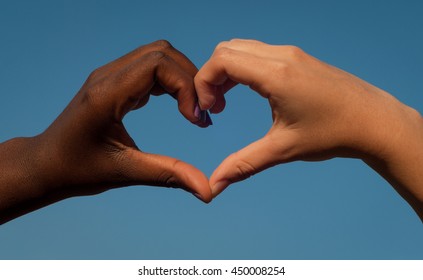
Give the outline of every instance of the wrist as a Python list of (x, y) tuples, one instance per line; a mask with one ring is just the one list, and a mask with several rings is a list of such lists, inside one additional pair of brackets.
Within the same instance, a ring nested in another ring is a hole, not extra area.
[(372, 168), (376, 171), (390, 183), (404, 199), (408, 201), (423, 221), (423, 176), (421, 176), (423, 163), (423, 120), (420, 114), (415, 110), (401, 103), (390, 95), (389, 102), (385, 102), (383, 107), (373, 115), (377, 117), (367, 129), (370, 136), (368, 140), (369, 144), (362, 154), (361, 158)]
[(52, 143), (46, 140), (42, 134), (38, 136), (26, 138), (14, 138), (0, 145), (0, 156), (2, 160), (0, 163), (0, 170), (2, 174), (0, 177), (0, 224), (7, 222), (22, 215), (66, 198), (73, 196), (65, 185), (60, 168), (60, 161), (51, 148)]
[(415, 131), (421, 128), (421, 116), (417, 111), (400, 102), (394, 97), (386, 92), (374, 87), (370, 87), (363, 93), (359, 93), (360, 98), (355, 99), (355, 106), (351, 106), (347, 114), (349, 122), (346, 122), (345, 129), (348, 131), (343, 134), (348, 138), (344, 139), (345, 146), (352, 150), (356, 157), (367, 160), (389, 161), (399, 153), (400, 148), (404, 148), (404, 141), (416, 138)]
[(419, 156), (420, 147), (423, 142), (423, 120), (421, 116), (416, 110), (401, 103), (395, 99), (388, 103), (383, 104), (379, 110), (375, 110), (373, 114), (373, 119), (371, 123), (366, 129), (369, 138), (365, 138), (368, 144), (364, 150), (368, 157), (387, 163), (396, 162), (400, 160), (409, 158), (413, 155)]
[(37, 206), (48, 191), (42, 177), (40, 166), (39, 153), (37, 152), (39, 145), (36, 137), (25, 138), (21, 137), (12, 139), (0, 145), (0, 156), (2, 160), (0, 164), (0, 168), (2, 175), (0, 178), (0, 190), (1, 194), (0, 201), (0, 223), (2, 223), (31, 211), (39, 207)]

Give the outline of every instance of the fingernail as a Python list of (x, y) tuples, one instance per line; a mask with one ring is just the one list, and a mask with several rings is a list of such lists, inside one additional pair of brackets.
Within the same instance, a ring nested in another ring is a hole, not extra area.
[[(195, 116), (201, 124), (200, 126), (208, 126), (213, 124), (213, 123), (209, 114), (207, 110), (201, 110), (198, 104), (196, 104), (194, 110), (194, 114)], [(198, 126), (198, 123), (197, 124)]]
[(213, 124), (210, 116), (208, 112), (209, 111), (201, 111), (201, 121), (202, 123), (207, 125), (208, 126)]
[(229, 186), (230, 182), (226, 180), (221, 180), (223, 181), (219, 181), (213, 185), (211, 189), (212, 189), (212, 193), (213, 197), (216, 197), (218, 195), (225, 189)]
[(206, 110), (206, 124), (209, 125), (213, 125), (212, 119), (211, 118), (208, 112)]
[(197, 103), (194, 110), (194, 114), (197, 119), (200, 119), (201, 115), (201, 110), (198, 104)]
[(206, 112), (208, 111), (201, 111), (201, 122), (206, 123), (208, 113)]

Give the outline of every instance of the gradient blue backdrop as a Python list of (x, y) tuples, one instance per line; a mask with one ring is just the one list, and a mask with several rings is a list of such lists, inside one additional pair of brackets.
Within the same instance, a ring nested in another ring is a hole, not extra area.
[[(187, 55), (199, 67), (207, 60), (218, 42), (234, 38), (253, 38), (273, 44), (295, 44), (318, 58), (352, 73), (392, 93), (403, 102), (423, 112), (423, 31), (423, 1), (158, 1), (8, 1), (0, 0), (0, 142), (18, 136), (30, 136), (42, 132), (67, 105), (92, 70), (144, 44), (164, 38)], [(0, 227), (0, 258), (9, 259), (423, 259), (423, 225), (414, 212), (386, 182), (359, 160), (336, 159), (320, 163), (299, 162), (275, 167), (233, 186), (207, 206), (181, 190), (141, 187), (114, 190), (94, 197), (72, 198), (19, 218)], [(237, 87), (230, 92), (226, 111), (213, 117), (215, 125), (207, 129), (200, 129), (185, 121), (179, 114), (174, 100), (167, 96), (155, 97), (142, 109), (127, 116), (125, 122), (132, 136), (143, 150), (177, 157), (195, 165), (209, 176), (217, 165), (230, 153), (261, 137), (271, 125), (271, 115), (266, 101), (245, 87)]]

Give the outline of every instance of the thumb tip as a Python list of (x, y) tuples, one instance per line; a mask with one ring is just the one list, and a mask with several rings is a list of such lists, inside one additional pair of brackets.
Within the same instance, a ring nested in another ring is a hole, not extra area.
[(230, 184), (231, 183), (227, 180), (220, 180), (213, 184), (211, 188), (212, 192), (213, 199), (214, 198), (217, 196), (227, 188)]
[(208, 204), (212, 201), (213, 197), (212, 195), (209, 195), (205, 197), (197, 193), (193, 193), (193, 195), (206, 204)]

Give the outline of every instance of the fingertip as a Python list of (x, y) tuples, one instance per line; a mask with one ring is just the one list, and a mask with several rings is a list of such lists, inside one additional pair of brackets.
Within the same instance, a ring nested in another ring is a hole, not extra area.
[(196, 119), (193, 123), (198, 126), (202, 128), (205, 128), (211, 125), (213, 125), (213, 122), (208, 112), (209, 111), (204, 111), (199, 109), (199, 105), (196, 105), (194, 112)]
[(232, 181), (226, 176), (228, 175), (226, 172), (227, 170), (224, 165), (225, 161), (224, 161), (217, 167), (210, 177), (209, 183), (211, 187), (212, 197), (214, 198), (224, 191), (231, 183)]
[(222, 96), (219, 97), (221, 98), (216, 98), (216, 99), (215, 103), (211, 109), (210, 107), (210, 111), (212, 114), (216, 114), (221, 113), (224, 109), (226, 105), (226, 102), (224, 97)]
[(198, 112), (197, 112), (195, 99), (196, 99), (194, 91), (190, 94), (188, 90), (186, 93), (182, 94), (182, 92), (178, 94), (177, 99), (179, 112), (183, 115), (184, 118), (193, 123), (197, 122), (198, 120)]
[(212, 201), (213, 197), (214, 196), (208, 196), (205, 198), (201, 195), (197, 193), (194, 193), (193, 195), (200, 200), (206, 204), (208, 204)]
[(207, 185), (207, 189), (202, 189), (201, 191), (197, 192), (193, 192), (193, 195), (203, 202), (207, 204), (211, 202), (214, 197), (209, 185)]
[(201, 110), (208, 110), (213, 107), (216, 101), (216, 99), (213, 92), (213, 87), (212, 87), (197, 75), (194, 79), (194, 83), (196, 92), (198, 97), (198, 103)]
[(201, 110), (199, 104), (197, 103), (193, 106), (188, 106), (187, 104), (181, 105), (179, 106), (179, 110), (180, 112), (187, 120), (201, 128), (205, 128), (211, 125), (213, 125), (213, 122), (208, 111), (204, 110)]
[(179, 179), (183, 189), (188, 191), (205, 203), (209, 203), (213, 198), (211, 189), (209, 183), (209, 181), (205, 174), (195, 167), (187, 163), (183, 163), (178, 166), (175, 166), (173, 171)]
[(201, 98), (199, 94), (199, 98), (198, 103), (201, 110), (205, 111), (211, 109), (215, 104), (216, 100), (215, 96), (208, 94), (207, 95), (203, 95)]
[(207, 204), (211, 202), (213, 198), (213, 196), (209, 181), (209, 179), (202, 172), (198, 170), (196, 176), (191, 176), (195, 174), (191, 172), (190, 180), (192, 180), (190, 183), (191, 187), (190, 188), (192, 191), (193, 195), (197, 197), (198, 199)]
[(230, 184), (231, 183), (227, 180), (221, 180), (212, 185), (211, 190), (213, 198), (214, 198), (224, 191)]

